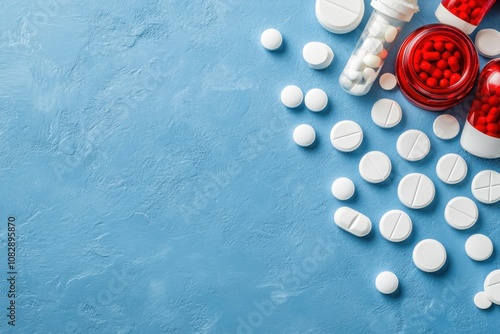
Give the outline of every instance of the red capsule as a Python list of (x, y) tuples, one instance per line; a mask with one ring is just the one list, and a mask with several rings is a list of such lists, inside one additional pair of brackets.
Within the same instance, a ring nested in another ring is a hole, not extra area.
[(483, 103), (480, 110), (482, 111), (480, 112), (484, 114), (489, 113), (487, 112), (491, 109), (490, 108), (489, 104), (485, 103)]
[(459, 62), (462, 58), (462, 54), (457, 50), (453, 52), (453, 55)]
[(488, 104), (492, 107), (494, 107), (498, 106), (499, 102), (499, 98), (496, 96), (492, 96), (488, 98)]
[(470, 17), (474, 19), (478, 17), (480, 14), (482, 10), (481, 8), (475, 8), (475, 10), (474, 8), (470, 14)]
[(450, 80), (450, 85), (453, 85), (460, 81), (461, 77), (461, 75), (457, 73), (455, 73), (451, 75)]
[(446, 60), (452, 56), (452, 53), (450, 51), (446, 51), (441, 54), (441, 59), (442, 59)]
[(443, 78), (439, 81), (439, 86), (443, 88), (448, 87), (449, 85), (449, 81), (447, 79)]
[(489, 123), (491, 124), (487, 124), (486, 128), (488, 132), (490, 132), (497, 133), (499, 128), (497, 124), (493, 123)]
[(479, 117), (478, 118), (476, 124), (483, 125), (485, 125), (487, 123), (486, 118), (487, 117), (481, 116)]
[(449, 67), (451, 71), (456, 73), (457, 72), (460, 70), (460, 65), (458, 59), (454, 56), (453, 56), (449, 58), (447, 62), (448, 62)]
[(481, 132), (486, 133), (487, 129), (486, 130), (486, 125), (476, 125), (476, 129), (480, 131)]
[(447, 51), (452, 52), (454, 52), (456, 48), (455, 44), (450, 42), (446, 43), (445, 42), (445, 47)]
[(452, 74), (451, 70), (447, 69), (443, 71), (443, 77), (447, 79), (451, 79), (450, 78), (453, 73)]
[(470, 22), (470, 17), (464, 12), (459, 12), (459, 13), (458, 17), (464, 21), (468, 22), (469, 20)]
[(419, 49), (415, 51), (414, 58), (414, 63), (421, 63), (423, 56), (423, 54), (421, 50)]
[(468, 15), (471, 11), (471, 9), (468, 5), (468, 4), (465, 3), (465, 4), (460, 5), (458, 8), (458, 10)]
[(427, 85), (434, 88), (437, 87), (438, 83), (437, 79), (433, 77), (431, 77), (427, 79), (426, 82)]
[(448, 62), (446, 60), (442, 59), (441, 58), (438, 62), (437, 60), (436, 67), (439, 69), (443, 71), (447, 69), (448, 69)]
[(419, 73), (419, 77), (423, 82), (427, 82), (426, 81), (429, 77), (429, 75), (425, 72), (421, 72)]
[(440, 52), (440, 53), (445, 51), (445, 47), (443, 42), (441, 41), (436, 41), (434, 44), (434, 49), (439, 52)]
[(434, 43), (431, 41), (429, 41), (425, 43), (422, 49), (422, 50), (426, 52), (430, 52), (434, 51)]
[(439, 52), (435, 51), (431, 52), (424, 52), (423, 55), (424, 60), (429, 61), (436, 61), (440, 59), (441, 59), (441, 54)]

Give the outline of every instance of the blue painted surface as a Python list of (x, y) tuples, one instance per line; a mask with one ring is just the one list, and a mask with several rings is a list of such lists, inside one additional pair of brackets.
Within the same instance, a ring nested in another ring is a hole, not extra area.
[[(483, 333), (499, 331), (500, 307), (480, 312), (471, 301), (489, 272), (500, 267), (498, 251), (485, 263), (472, 262), (463, 251), (466, 238), (477, 231), (490, 236), (496, 247), (500, 247), (499, 205), (479, 205), (480, 221), (469, 231), (455, 231), (444, 222), (443, 209), (448, 200), (459, 195), (471, 196), (470, 181), (482, 169), (500, 169), (499, 160), (487, 161), (473, 157), (461, 149), (458, 138), (446, 142), (434, 137), (431, 128), (436, 115), (411, 106), (398, 90), (383, 92), (377, 83), (366, 97), (351, 97), (340, 90), (337, 79), (371, 11), (369, 3), (361, 27), (346, 35), (333, 35), (322, 29), (315, 19), (314, 1), (213, 0), (199, 1), (26, 1), (14, 0), (3, 6), (0, 45), (0, 201), (1, 275), (6, 275), (7, 216), (17, 217), (17, 333), (386, 333), (390, 332)], [(397, 184), (405, 174), (418, 171), (434, 179), (437, 195), (431, 207), (418, 211), (406, 209), (415, 223), (412, 238), (400, 244), (388, 243), (377, 231), (378, 220), (389, 209), (404, 209), (396, 195)], [(342, 204), (329, 193), (332, 181), (341, 175), (354, 179), (357, 195), (347, 204), (371, 217), (375, 228), (369, 236), (359, 240), (333, 225), (333, 213)], [(326, 89), (332, 104), (327, 112), (316, 114), (305, 109), (287, 110), (279, 102), (279, 92), (287, 84)], [(437, 238), (448, 250), (448, 267), (442, 274), (421, 273), (411, 262), (413, 246), (423, 238)], [(409, 163), (398, 157), (395, 146), (398, 135), (410, 127), (425, 131), (432, 141), (431, 154), (421, 162)], [(335, 151), (329, 143), (330, 128), (343, 118), (357, 121), (365, 130), (365, 141), (358, 150), (348, 155)], [(393, 174), (381, 185), (366, 184), (356, 171), (360, 157), (370, 150), (383, 150), (393, 161)], [(464, 156), (471, 172), (462, 183), (452, 186), (441, 183), (434, 173), (438, 158), (449, 151)], [(383, 130), (372, 124), (369, 112), (375, 100), (385, 97), (397, 100), (404, 109), (404, 119), (395, 129)], [(320, 72), (309, 69), (300, 56), (303, 44), (315, 40), (331, 44), (336, 56), (331, 68)], [(301, 122), (315, 126), (319, 141), (313, 149), (301, 149), (292, 142), (292, 129)], [(374, 288), (375, 275), (384, 270), (395, 271), (401, 282), (400, 294), (387, 297)], [(269, 53), (259, 45), (260, 32), (273, 26), (283, 33), (286, 44), (281, 52)], [(435, 22), (433, 12), (439, 1), (421, 1), (421, 11), (404, 29), (403, 36), (425, 23)], [(15, 332), (6, 322), (6, 280), (1, 280), (1, 333)], [(481, 27), (498, 27), (500, 6), (496, 5)], [(452, 110), (463, 124), (466, 106)], [(391, 72), (395, 51), (382, 71)]]

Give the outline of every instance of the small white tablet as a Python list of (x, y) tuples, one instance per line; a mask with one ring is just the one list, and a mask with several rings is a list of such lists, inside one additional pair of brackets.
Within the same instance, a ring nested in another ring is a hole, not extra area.
[(440, 158), (437, 164), (436, 169), (436, 173), (440, 180), (448, 184), (456, 184), (462, 181), (466, 177), (468, 169), (466, 161), (462, 157), (457, 154), (449, 153)]
[(384, 294), (391, 294), (396, 291), (399, 285), (399, 281), (396, 275), (392, 272), (388, 271), (384, 271), (377, 275), (375, 283), (376, 287), (378, 291)]
[(396, 77), (391, 73), (385, 73), (380, 77), (379, 81), (381, 88), (388, 91), (393, 89), (396, 87), (397, 83)]
[(359, 172), (362, 178), (366, 181), (372, 183), (380, 183), (386, 180), (389, 176), (391, 172), (392, 168), (392, 164), (388, 156), (382, 152), (378, 151), (371, 151), (364, 155), (360, 161), (359, 166)]
[(424, 208), (431, 204), (435, 195), (435, 188), (432, 180), (425, 175), (418, 173), (412, 173), (407, 175), (399, 182), (398, 189), (398, 197), (403, 204), (409, 208), (416, 209)]
[(483, 261), (488, 259), (492, 254), (494, 249), (493, 244), (490, 238), (485, 235), (481, 234), (474, 234), (468, 238), (465, 245), (465, 249), (468, 256), (472, 259), (476, 261)]
[(388, 240), (394, 242), (400, 242), (406, 240), (410, 235), (412, 231), (412, 223), (411, 219), (408, 214), (400, 210), (391, 210), (383, 215), (380, 221), (379, 225), (379, 229), (383, 237)]
[(354, 194), (355, 190), (355, 186), (352, 180), (348, 178), (344, 177), (343, 177), (336, 179), (332, 184), (331, 191), (334, 197), (340, 200), (344, 201), (350, 199)]
[(479, 292), (474, 296), (474, 304), (480, 309), (484, 310), (490, 308), (492, 304), (491, 300), (489, 300), (488, 295), (483, 291)]
[(303, 93), (301, 89), (297, 86), (293, 85), (289, 85), (284, 88), (281, 93), (280, 97), (283, 104), (288, 108), (295, 108), (301, 105), (303, 100)]
[(303, 48), (302, 54), (304, 59), (312, 69), (319, 70), (325, 69), (332, 63), (334, 56), (333, 50), (327, 45), (323, 43), (319, 42), (308, 42)]
[(270, 51), (274, 51), (278, 49), (279, 49), (282, 44), (282, 36), (280, 32), (276, 29), (266, 29), (261, 35), (261, 43), (264, 48)]
[(307, 147), (313, 144), (315, 140), (316, 136), (316, 135), (315, 131), (313, 127), (307, 124), (302, 124), (298, 126), (294, 130), (293, 134), (293, 138), (296, 144), (303, 147)]
[(334, 147), (338, 150), (344, 152), (350, 152), (356, 150), (361, 144), (363, 140), (363, 132), (360, 126), (356, 122), (348, 120), (344, 120), (339, 122), (333, 126), (330, 135), (331, 142)]
[(433, 131), (435, 135), (439, 138), (444, 140), (448, 140), (456, 137), (460, 131), (460, 126), (458, 121), (453, 115), (441, 115), (436, 118), (433, 124)]
[(417, 130), (408, 130), (399, 136), (397, 143), (397, 150), (400, 156), (404, 159), (410, 161), (415, 161), (422, 160), (429, 153), (431, 146), (430, 141), (426, 134), (421, 131)]
[(500, 269), (499, 269), (492, 271), (486, 278), (484, 284), (484, 290), (487, 295), (489, 300), (498, 305), (500, 305)]
[(435, 272), (442, 268), (446, 262), (447, 256), (446, 251), (444, 247), (441, 243), (436, 240), (432, 239), (426, 239), (419, 242), (415, 247), (413, 251), (413, 261), (417, 268), (425, 272)]
[(478, 173), (474, 178), (472, 182), (471, 189), (474, 196), (477, 200), (483, 203), (488, 204), (492, 204), (500, 201), (500, 173), (493, 170), (485, 170)]
[(457, 229), (462, 230), (467, 229), (473, 226), (477, 221), (479, 213), (476, 204), (470, 199), (466, 197), (460, 196), (452, 199), (447, 203), (444, 214), (446, 222), (451, 226)]
[(326, 93), (321, 89), (317, 88), (313, 88), (306, 93), (304, 102), (305, 102), (306, 107), (310, 110), (314, 112), (319, 112), (325, 109), (328, 103), (328, 97)]
[(371, 116), (374, 123), (378, 126), (382, 128), (391, 128), (397, 125), (401, 121), (402, 117), (402, 110), (400, 106), (396, 101), (389, 99), (384, 98), (377, 101), (373, 106), (371, 112)]

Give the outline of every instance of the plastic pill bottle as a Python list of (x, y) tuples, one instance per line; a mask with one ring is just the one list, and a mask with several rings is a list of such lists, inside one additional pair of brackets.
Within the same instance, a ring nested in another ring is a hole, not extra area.
[(355, 47), (339, 79), (340, 85), (343, 90), (353, 95), (360, 96), (367, 94), (378, 76), (382, 66), (396, 39), (405, 23), (410, 21), (412, 17), (419, 9), (417, 4), (417, 0), (372, 0), (371, 5), (374, 9)]
[(438, 7), (435, 13), (436, 18), (442, 23), (451, 25), (461, 30), (467, 34), (471, 34), (479, 24), (483, 18), (495, 2), (497, 0), (443, 0)]
[(431, 24), (419, 28), (410, 34), (402, 44), (396, 58), (395, 70), (398, 83), (403, 94), (410, 102), (420, 108), (431, 111), (443, 111), (462, 102), (474, 87), (479, 70), (479, 61), (477, 52), (473, 43), (467, 35), (457, 28), (448, 25), (438, 24)]
[(489, 62), (483, 69), (479, 77), (478, 85), (471, 108), (464, 126), (460, 142), (463, 148), (470, 153), (481, 158), (500, 158), (500, 58)]

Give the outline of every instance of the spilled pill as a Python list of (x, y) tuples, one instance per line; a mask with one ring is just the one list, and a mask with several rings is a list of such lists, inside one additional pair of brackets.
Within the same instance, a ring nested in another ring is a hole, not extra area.
[(344, 230), (356, 236), (361, 237), (365, 236), (370, 233), (372, 226), (371, 220), (366, 216), (362, 214), (355, 210), (348, 207), (342, 207), (337, 209), (334, 215), (334, 220), (335, 224)]

